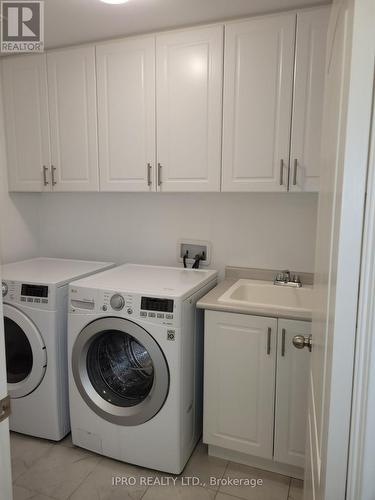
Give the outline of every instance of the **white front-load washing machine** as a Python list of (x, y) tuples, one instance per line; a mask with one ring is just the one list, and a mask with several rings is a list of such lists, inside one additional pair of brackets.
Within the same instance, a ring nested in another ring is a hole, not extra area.
[(202, 426), (202, 368), (203, 346), (203, 312), (196, 309), (196, 302), (217, 284), (217, 271), (198, 270), (126, 264), (74, 283), (70, 286), (68, 334), (70, 408), (73, 444), (97, 453), (140, 466), (177, 474), (182, 471), (201, 434)]
[(34, 436), (59, 441), (70, 431), (68, 398), (67, 331), (68, 283), (75, 279), (86, 276), (114, 266), (110, 263), (62, 259), (39, 258), (5, 265), (1, 267), (5, 339), (8, 390), (11, 400), (10, 430)]

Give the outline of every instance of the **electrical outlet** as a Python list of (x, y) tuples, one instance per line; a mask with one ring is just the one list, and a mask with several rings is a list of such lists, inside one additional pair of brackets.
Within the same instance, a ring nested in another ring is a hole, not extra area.
[(178, 262), (183, 262), (183, 257), (188, 251), (188, 257), (186, 262), (193, 265), (196, 255), (203, 255), (203, 259), (201, 260), (200, 265), (207, 266), (210, 264), (211, 258), (211, 244), (206, 241), (194, 240), (182, 239), (178, 241), (177, 250), (177, 258)]

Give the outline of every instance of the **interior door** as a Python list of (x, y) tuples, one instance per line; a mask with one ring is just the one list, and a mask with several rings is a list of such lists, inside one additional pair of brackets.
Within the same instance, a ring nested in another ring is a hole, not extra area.
[(223, 26), (212, 26), (156, 35), (157, 122), (158, 190), (163, 191), (220, 191), (221, 150), (222, 93), (223, 37)]
[(50, 153), (46, 64), (46, 56), (42, 54), (3, 58), (2, 67), (5, 122), (9, 186), (9, 191), (49, 191), (51, 186), (49, 177)]
[[(10, 452), (9, 431), (9, 419), (7, 418), (0, 422), (0, 498), (6, 500), (12, 500), (12, 491), (11, 468)], [(0, 299), (0, 400), (2, 400), (8, 395), (6, 374), (5, 353), (3, 318), (2, 302)], [(0, 420), (1, 418), (1, 409), (0, 411)], [(0, 283), (1, 281), (1, 275), (0, 277)]]
[(318, 191), (321, 165), (321, 147), (325, 78), (325, 59), (330, 6), (325, 6), (320, 8), (299, 12), (297, 16), (296, 47), (294, 88), (290, 160), (291, 164), (291, 173), (289, 183), (290, 191)]
[(307, 419), (308, 387), (310, 368), (310, 353), (307, 348), (297, 349), (293, 344), (293, 337), (298, 336), (308, 337), (311, 333), (311, 323), (303, 321), (297, 321), (278, 319), (278, 346), (276, 380), (275, 436), (274, 457), (276, 461), (294, 466), (303, 468), (305, 461), (305, 452)]
[(51, 136), (51, 178), (53, 191), (99, 191), (97, 131), (96, 92), (95, 57), (95, 48), (90, 46), (48, 52), (47, 57), (50, 126)]
[(100, 44), (96, 48), (98, 87), (98, 113), (100, 188), (103, 191), (155, 191), (156, 132), (155, 127), (155, 36), (148, 36)]
[(294, 51), (296, 14), (288, 13), (251, 19), (227, 24), (225, 34), (224, 103), (223, 136), (223, 168), (222, 191), (286, 191), (288, 186), (289, 154), (293, 84)]
[[(311, 368), (309, 384), (309, 399), (305, 481), (305, 500), (341, 500), (345, 498), (352, 393), (352, 385), (359, 271), (363, 213), (363, 201), (359, 195), (360, 171), (356, 156), (352, 165), (345, 165), (346, 132), (350, 75), (350, 58), (352, 47), (353, 2), (342, 0), (334, 2), (329, 26), (326, 74), (326, 91), (324, 111), (321, 182), (318, 212), (314, 289), (315, 293), (315, 306), (312, 325), (312, 339)], [(345, 190), (343, 183), (349, 172), (352, 176), (350, 183), (357, 183), (354, 190)]]

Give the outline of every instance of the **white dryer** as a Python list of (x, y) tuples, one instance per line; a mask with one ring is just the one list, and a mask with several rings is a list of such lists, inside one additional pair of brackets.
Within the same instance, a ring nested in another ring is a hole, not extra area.
[(70, 430), (68, 396), (67, 343), (67, 319), (68, 283), (75, 279), (86, 276), (114, 266), (112, 263), (45, 258), (39, 258), (5, 265), (1, 269), (4, 320), (8, 391), (11, 398), (11, 410), (10, 427), (13, 431), (57, 441), (62, 439)]
[(182, 471), (201, 434), (202, 426), (202, 394), (203, 314), (196, 307), (196, 302), (217, 284), (217, 271), (134, 265), (127, 264), (76, 282), (70, 286), (70, 296), (68, 334), (70, 406), (73, 444), (116, 459), (141, 466), (177, 474)]

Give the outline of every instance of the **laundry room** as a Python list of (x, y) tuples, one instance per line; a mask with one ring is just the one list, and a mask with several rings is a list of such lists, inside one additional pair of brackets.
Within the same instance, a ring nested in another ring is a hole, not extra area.
[[(372, 272), (371, 218), (375, 136), (372, 119), (375, 42), (370, 26), (375, 9), (370, 0), (26, 0), (0, 2), (0, 276), (2, 287), (0, 314), (0, 500), (162, 500), (371, 500), (366, 494), (366, 455), (359, 436), (366, 435), (367, 398), (358, 396), (364, 374), (370, 378), (371, 359), (359, 362), (370, 337), (369, 306), (370, 284), (360, 273)], [(359, 122), (364, 135), (355, 134)]]

